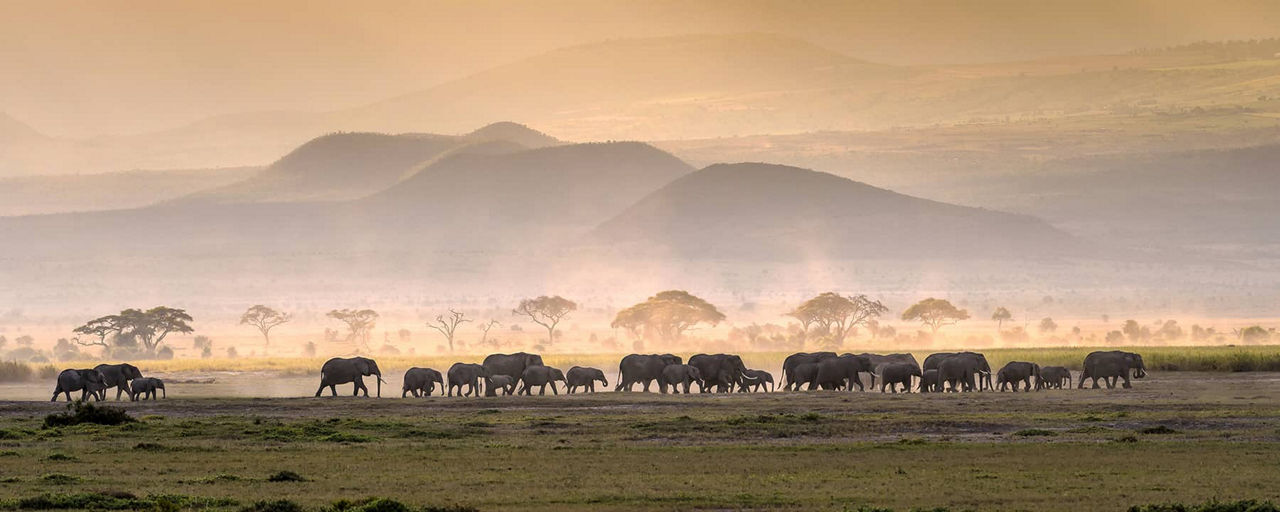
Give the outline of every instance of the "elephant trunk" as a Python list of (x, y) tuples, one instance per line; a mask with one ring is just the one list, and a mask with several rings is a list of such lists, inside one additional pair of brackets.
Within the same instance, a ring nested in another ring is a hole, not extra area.
[(381, 393), (381, 386), (384, 381), (382, 378), (380, 373), (378, 373), (374, 375), (378, 376), (377, 377), (377, 397), (379, 397), (380, 399)]

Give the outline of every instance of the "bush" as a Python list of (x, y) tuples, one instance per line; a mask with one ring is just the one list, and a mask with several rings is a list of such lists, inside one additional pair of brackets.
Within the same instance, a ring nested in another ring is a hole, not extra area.
[(1139, 433), (1144, 434), (1162, 435), (1169, 434), (1176, 434), (1180, 432), (1178, 431), (1162, 425), (1157, 426), (1145, 428), (1138, 431)]
[(258, 501), (251, 505), (241, 508), (239, 512), (301, 512), (304, 510), (302, 506), (290, 500), (276, 500), (274, 501)]
[(1012, 435), (1022, 437), (1046, 437), (1055, 436), (1058, 434), (1053, 431), (1042, 429), (1025, 429), (1014, 432)]
[(270, 482), (304, 482), (308, 480), (299, 474), (293, 471), (283, 470), (271, 475), (266, 479)]
[(1253, 500), (1245, 500), (1233, 502), (1219, 502), (1215, 500), (1200, 504), (1186, 505), (1178, 503), (1136, 506), (1129, 507), (1128, 512), (1280, 512), (1280, 508), (1270, 502), (1260, 502)]
[(5, 361), (0, 363), (0, 382), (21, 382), (30, 380), (33, 373), (31, 369), (27, 364), (14, 361)]
[(87, 423), (113, 426), (137, 421), (120, 408), (105, 406), (97, 406), (86, 402), (76, 401), (68, 404), (68, 412), (51, 414), (46, 416), (44, 422), (45, 428), (49, 428), (76, 425)]
[(79, 477), (75, 476), (57, 473), (53, 473), (49, 474), (46, 474), (40, 477), (40, 480), (46, 483), (55, 484), (71, 484), (79, 482), (81, 480)]

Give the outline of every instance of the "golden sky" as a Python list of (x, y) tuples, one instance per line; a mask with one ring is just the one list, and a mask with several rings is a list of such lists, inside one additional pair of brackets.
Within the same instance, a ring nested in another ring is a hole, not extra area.
[(563, 46), (615, 38), (754, 31), (790, 34), (860, 58), (895, 64), (920, 64), (993, 61), (1075, 54), (1108, 53), (1196, 41), (1280, 36), (1280, 2), (1257, 0), (1205, 1), (1166, 0), (1114, 1), (813, 1), (557, 1), (359, 2), (337, 1), (79, 1), (1, 0), (0, 5), (0, 109), (48, 134), (72, 136), (140, 132), (177, 126), (214, 115), (267, 110), (326, 110), (357, 105), (417, 90), (485, 68)]

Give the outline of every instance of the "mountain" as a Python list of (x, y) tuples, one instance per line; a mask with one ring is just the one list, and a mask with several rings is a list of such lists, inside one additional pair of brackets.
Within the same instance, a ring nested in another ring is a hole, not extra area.
[(3, 112), (0, 112), (0, 146), (27, 141), (48, 138), (29, 126)]
[(1021, 258), (1073, 253), (1071, 238), (1036, 218), (948, 204), (912, 197), (829, 174), (789, 166), (753, 163), (711, 165), (670, 183), (594, 230), (589, 240), (625, 252), (657, 254), (686, 259), (743, 259), (824, 260), (899, 258), (922, 259), (985, 258)]
[(510, 141), (526, 148), (539, 148), (561, 144), (559, 140), (546, 134), (528, 127), (522, 124), (511, 122), (495, 122), (477, 129), (461, 137), (470, 141), (477, 142)]
[(246, 179), (262, 169), (256, 168), (227, 168), (217, 169), (147, 171), (132, 171), (82, 175), (24, 176), (0, 179), (0, 217), (8, 216), (113, 210), (144, 207), (159, 202), (179, 198), (200, 191), (223, 186)]

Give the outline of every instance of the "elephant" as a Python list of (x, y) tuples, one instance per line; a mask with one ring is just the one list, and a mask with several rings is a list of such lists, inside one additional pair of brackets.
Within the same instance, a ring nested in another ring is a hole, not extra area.
[(938, 371), (937, 368), (923, 371), (920, 380), (918, 390), (920, 392), (934, 392), (941, 391), (938, 379)]
[(865, 356), (849, 354), (843, 354), (833, 358), (826, 358), (817, 363), (817, 369), (816, 373), (809, 383), (808, 389), (812, 390), (816, 387), (829, 390), (833, 389), (838, 390), (845, 389), (852, 391), (854, 385), (858, 386), (859, 390), (866, 390), (858, 377), (859, 372), (871, 372), (871, 363)]
[(689, 394), (691, 383), (700, 382), (704, 377), (698, 367), (690, 364), (672, 364), (663, 368), (662, 375), (660, 381), (663, 395), (666, 393), (666, 386), (671, 386), (672, 393), (680, 393), (680, 388), (683, 384), (683, 394)]
[(498, 396), (496, 391), (501, 390), (503, 395), (508, 396), (512, 395), (515, 390), (516, 381), (509, 376), (505, 375), (493, 375), (489, 380), (486, 386), (485, 397), (492, 397)]
[(520, 380), (526, 368), (533, 366), (543, 366), (543, 360), (540, 355), (522, 352), (508, 354), (491, 354), (484, 359), (482, 364), (489, 372), (489, 376), (506, 375), (512, 378), (513, 382)]
[(947, 386), (947, 391), (958, 392), (958, 387), (964, 391), (974, 391), (974, 378), (977, 377), (980, 384), (989, 370), (985, 358), (979, 354), (969, 353), (958, 353), (941, 359), (938, 365), (938, 380), (939, 386)]
[(163, 392), (163, 397), (167, 399), (167, 393), (164, 383), (160, 378), (147, 377), (135, 379), (131, 382), (132, 400), (137, 401), (140, 394), (143, 400), (149, 399), (156, 400), (156, 391), (159, 390)]
[(697, 367), (702, 377), (698, 382), (699, 386), (699, 392), (706, 393), (714, 386), (717, 392), (730, 392), (736, 386), (743, 383), (746, 368), (740, 356), (731, 354), (698, 354), (689, 358), (688, 364)]
[(1039, 377), (1036, 382), (1037, 389), (1063, 389), (1064, 386), (1069, 388), (1072, 378), (1070, 370), (1061, 366), (1050, 366), (1041, 368)]
[(744, 371), (744, 377), (743, 382), (739, 383), (739, 391), (744, 392), (753, 391), (757, 392), (761, 391), (770, 392), (774, 392), (774, 378), (772, 374), (763, 370), (748, 369)]
[(911, 389), (912, 377), (922, 377), (921, 367), (913, 362), (897, 362), (895, 363), (885, 363), (880, 365), (879, 369), (882, 381), (880, 390), (883, 394), (886, 385), (892, 393), (897, 393), (897, 384), (902, 384), (904, 392), (909, 393)]
[[(126, 363), (119, 364), (101, 364), (96, 366), (95, 369), (101, 372), (105, 378), (105, 385), (107, 389), (114, 387), (118, 390), (116, 400), (121, 400), (121, 393), (128, 394), (131, 400), (133, 399), (129, 386), (129, 381), (143, 376), (136, 366)], [(105, 397), (105, 390), (102, 395)]]
[(439, 371), (429, 368), (413, 367), (406, 371), (403, 380), (403, 384), (402, 399), (410, 393), (415, 397), (427, 397), (432, 395), (436, 383), (440, 383), (441, 387), (444, 387), (443, 377)]
[[(484, 379), (487, 383), (491, 376), (487, 368), (480, 364), (464, 363), (454, 363), (447, 372), (447, 395), (451, 397), (456, 386), (459, 396), (480, 396), (483, 390), (479, 380)], [(462, 389), (463, 385), (468, 386), (467, 393), (463, 393)]]
[(1137, 380), (1146, 376), (1145, 368), (1142, 358), (1139, 354), (1120, 351), (1095, 351), (1086, 356), (1078, 386), (1079, 390), (1083, 388), (1085, 379), (1091, 378), (1093, 382), (1092, 389), (1099, 389), (1098, 378), (1104, 379), (1109, 389), (1114, 389), (1117, 378), (1123, 378), (1123, 388), (1127, 389), (1131, 388), (1130, 375)]
[(363, 376), (377, 376), (377, 396), (380, 397), (381, 385), (384, 381), (375, 360), (357, 356), (349, 358), (333, 358), (325, 362), (321, 370), (321, 382), (314, 396), (320, 398), (322, 390), (326, 387), (330, 388), (332, 396), (337, 396), (336, 385), (340, 384), (353, 383), (353, 396), (358, 396), (363, 389), (364, 396), (368, 397), (368, 391), (363, 382)]
[(539, 395), (544, 395), (546, 387), (549, 383), (554, 394), (559, 395), (555, 383), (557, 381), (566, 382), (565, 374), (560, 369), (539, 365), (536, 366), (531, 366), (525, 369), (521, 378), (522, 385), (518, 394), (531, 395), (531, 388), (537, 386), (540, 388)]
[(836, 352), (821, 352), (807, 353), (802, 352), (792, 354), (784, 359), (782, 370), (782, 386), (784, 390), (799, 390), (800, 384), (809, 382), (809, 380), (797, 380), (794, 375), (795, 369), (802, 364), (817, 363), (824, 359), (837, 357)]
[(619, 382), (614, 391), (621, 391), (625, 389), (630, 392), (635, 383), (643, 383), (643, 392), (649, 392), (649, 384), (656, 380), (660, 389), (664, 394), (666, 384), (661, 379), (663, 368), (673, 364), (682, 364), (683, 360), (679, 357), (671, 354), (631, 354), (624, 357), (619, 364)]
[[(927, 371), (933, 369), (940, 369), (941, 362), (946, 359), (955, 356), (966, 356), (977, 360), (977, 366), (973, 373), (978, 377), (978, 386), (979, 390), (994, 389), (991, 378), (991, 368), (984, 355), (976, 352), (960, 352), (958, 353), (938, 353), (932, 354), (926, 358), (922, 366), (922, 371)], [(971, 391), (972, 383), (965, 389)], [(940, 378), (939, 384), (944, 383), (944, 379)]]
[(876, 385), (876, 380), (877, 376), (880, 372), (880, 367), (884, 365), (898, 363), (908, 363), (914, 365), (919, 369), (919, 364), (912, 354), (908, 353), (897, 353), (884, 355), (867, 353), (860, 354), (858, 355), (867, 358), (871, 365), (871, 371), (868, 372), (870, 376), (870, 386), (874, 389)]
[(573, 394), (579, 386), (586, 392), (596, 393), (595, 382), (599, 381), (607, 390), (608, 382), (603, 373), (600, 369), (589, 367), (574, 366), (566, 372), (566, 383), (567, 393)]
[(64, 394), (68, 402), (72, 401), (70, 391), (82, 391), (80, 400), (84, 401), (90, 396), (99, 401), (105, 400), (105, 391), (107, 387), (105, 383), (106, 378), (98, 369), (65, 369), (58, 375), (54, 392), (51, 401), (56, 402), (59, 394)]
[(1008, 363), (997, 372), (996, 382), (999, 387), (1000, 391), (1004, 391), (1007, 384), (1012, 390), (1017, 393), (1019, 384), (1024, 384), (1024, 391), (1031, 391), (1033, 386), (1033, 381), (1040, 379), (1041, 369), (1038, 364), (1026, 362), (1013, 361)]

